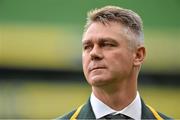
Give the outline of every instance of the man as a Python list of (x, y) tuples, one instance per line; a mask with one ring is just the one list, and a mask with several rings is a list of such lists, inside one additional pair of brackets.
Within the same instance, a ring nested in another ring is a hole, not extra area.
[(92, 93), (87, 103), (81, 106), (77, 109), (59, 119), (136, 119), (134, 120), (143, 119), (169, 119), (168, 117), (158, 112), (149, 106), (145, 105), (139, 94), (137, 90), (137, 83), (138, 75), (146, 54), (146, 50), (144, 46), (143, 37), (143, 31), (142, 22), (140, 16), (131, 10), (125, 9), (119, 7), (111, 6), (107, 6), (102, 8), (94, 10), (89, 12), (87, 21), (82, 39), (83, 50), (82, 54), (83, 64), (83, 71), (88, 83), (92, 86)]

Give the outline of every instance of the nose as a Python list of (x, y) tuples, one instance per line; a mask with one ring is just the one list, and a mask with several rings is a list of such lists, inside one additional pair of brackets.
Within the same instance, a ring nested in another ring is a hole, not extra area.
[(94, 45), (94, 46), (90, 53), (91, 60), (102, 60), (103, 59), (103, 55), (102, 51), (100, 47), (96, 45)]

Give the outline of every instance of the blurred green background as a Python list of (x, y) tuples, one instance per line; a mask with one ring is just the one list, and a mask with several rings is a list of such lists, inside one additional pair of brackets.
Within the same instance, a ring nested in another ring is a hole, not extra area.
[[(73, 82), (73, 77), (67, 81), (66, 78), (57, 78), (56, 82), (53, 82), (52, 75), (49, 79), (41, 77), (41, 80), (32, 78), (32, 74), (28, 76), (21, 72), (16, 75), (16, 71), (20, 69), (23, 71), (30, 70), (34, 71), (38, 70), (53, 71), (69, 71), (70, 77), (72, 71), (82, 71), (81, 62), (81, 37), (86, 19), (87, 11), (107, 5), (115, 5), (131, 9), (136, 12), (142, 17), (144, 24), (145, 43), (147, 48), (147, 57), (142, 69), (142, 72), (165, 75), (167, 74), (176, 75), (180, 75), (180, 13), (180, 0), (151, 0), (147, 1), (143, 0), (134, 1), (128, 0), (49, 0), (0, 0), (0, 76), (0, 118), (55, 118), (71, 110), (86, 101), (90, 94), (90, 88), (86, 83), (77, 80)], [(142, 96), (148, 104), (152, 106), (156, 109), (169, 115), (175, 118), (180, 118), (180, 110), (178, 102), (180, 98), (180, 91), (179, 84), (173, 83), (177, 86), (162, 85), (141, 85), (139, 90)], [(7, 70), (13, 70), (15, 74), (8, 74)], [(33, 73), (34, 77), (39, 73)], [(170, 79), (169, 78), (169, 82), (175, 82)], [(60, 76), (63, 73), (59, 72)], [(19, 76), (26, 76), (24, 77), (17, 77)]]

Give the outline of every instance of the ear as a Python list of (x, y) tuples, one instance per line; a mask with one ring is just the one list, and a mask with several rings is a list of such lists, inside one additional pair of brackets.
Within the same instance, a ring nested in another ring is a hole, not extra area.
[(139, 46), (136, 50), (134, 56), (134, 66), (140, 66), (144, 61), (146, 54), (146, 50), (144, 46)]

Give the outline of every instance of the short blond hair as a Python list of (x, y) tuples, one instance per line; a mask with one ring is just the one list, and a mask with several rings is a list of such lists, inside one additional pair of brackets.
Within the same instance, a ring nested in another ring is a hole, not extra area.
[(140, 16), (136, 13), (131, 10), (122, 8), (121, 7), (113, 6), (106, 6), (99, 9), (91, 10), (89, 13), (88, 11), (87, 20), (84, 31), (86, 31), (90, 25), (94, 22), (99, 22), (104, 24), (108, 24), (110, 22), (116, 22), (120, 23), (129, 28), (130, 28), (131, 32), (135, 33), (136, 36), (138, 36), (138, 40), (139, 42), (143, 42), (144, 41), (143, 28), (143, 24)]

